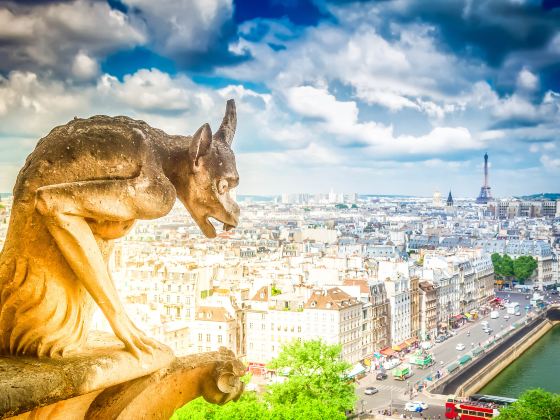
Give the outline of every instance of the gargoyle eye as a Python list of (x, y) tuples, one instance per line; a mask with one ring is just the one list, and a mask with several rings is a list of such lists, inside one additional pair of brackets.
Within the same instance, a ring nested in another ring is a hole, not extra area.
[(225, 179), (220, 179), (220, 181), (218, 183), (218, 192), (219, 194), (223, 194), (228, 191), (229, 187), (229, 184), (227, 180)]

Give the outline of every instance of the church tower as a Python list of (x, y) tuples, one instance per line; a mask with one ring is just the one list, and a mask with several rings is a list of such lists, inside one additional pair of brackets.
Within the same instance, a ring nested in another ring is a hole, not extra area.
[(454, 204), (452, 194), (450, 189), (446, 203), (446, 207), (451, 208), (452, 208)]

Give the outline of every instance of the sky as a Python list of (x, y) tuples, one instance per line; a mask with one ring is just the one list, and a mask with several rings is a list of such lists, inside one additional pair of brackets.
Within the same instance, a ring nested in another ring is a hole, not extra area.
[(235, 98), (238, 109), (238, 128), (233, 144), (240, 176), (239, 194), (271, 194), (327, 191), (430, 196), (437, 190), (459, 197), (476, 197), (481, 189), (484, 152), (489, 153), (491, 186), (494, 197), (560, 191), (560, 0), (399, 0), (369, 1), (291, 0), (34, 0), (0, 1), (0, 191), (10, 191), (20, 168), (38, 140), (55, 127), (75, 118), (99, 114), (124, 115), (143, 120), (171, 134), (192, 134), (207, 121), (215, 131), (220, 123), (227, 98)]

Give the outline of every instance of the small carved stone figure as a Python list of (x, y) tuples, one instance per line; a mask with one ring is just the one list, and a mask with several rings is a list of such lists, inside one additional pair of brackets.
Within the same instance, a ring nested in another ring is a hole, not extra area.
[(112, 241), (125, 235), (137, 219), (155, 219), (168, 214), (178, 197), (207, 238), (216, 237), (216, 231), (209, 218), (218, 219), (227, 231), (238, 224), (239, 208), (228, 192), (239, 183), (234, 154), (230, 147), (236, 128), (236, 114), (234, 100), (228, 100), (224, 120), (214, 136), (206, 123), (192, 136), (169, 135), (142, 122), (125, 117), (94, 116), (88, 119), (76, 119), (56, 128), (40, 140), (20, 171), (14, 189), (14, 202), (6, 240), (0, 256), (0, 355), (63, 356), (80, 349), (85, 342), (95, 303), (101, 308), (116, 335), (124, 344), (126, 349), (138, 358), (144, 353), (150, 353), (161, 345), (144, 334), (130, 321), (117, 294), (107, 264), (112, 248)]

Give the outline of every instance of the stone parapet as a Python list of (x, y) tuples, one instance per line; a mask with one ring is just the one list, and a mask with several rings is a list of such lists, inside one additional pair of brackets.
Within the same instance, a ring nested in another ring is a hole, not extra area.
[(244, 367), (229, 350), (223, 348), (218, 351), (177, 358), (170, 352), (158, 350), (152, 356), (138, 360), (122, 349), (122, 345), (113, 338), (114, 345), (106, 347), (111, 338), (98, 336), (88, 350), (76, 356), (61, 359), (21, 357), (0, 357), (0, 418), (29, 419), (62, 419), (66, 420), (81, 419), (167, 419), (179, 407), (200, 396), (211, 402), (221, 404), (236, 398), (242, 393), (243, 385), (239, 379), (244, 373)]

